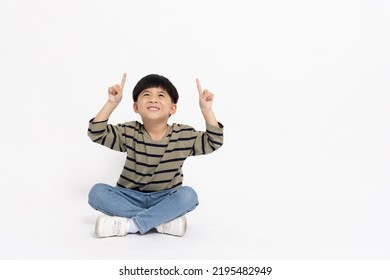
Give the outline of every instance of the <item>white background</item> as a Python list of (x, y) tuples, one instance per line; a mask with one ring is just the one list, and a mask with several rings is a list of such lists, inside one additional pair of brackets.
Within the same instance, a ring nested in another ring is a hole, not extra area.
[[(388, 1), (248, 1), (95, 1), (30, 1), (0, 0), (0, 106), (1, 132), (0, 259), (388, 259), (390, 255), (389, 187), (390, 183), (390, 100), (389, 89), (390, 59), (389, 18), (390, 6)], [(180, 238), (154, 233), (116, 238), (98, 239), (94, 237), (94, 224), (98, 213), (87, 205), (88, 190), (97, 182), (115, 184), (126, 156), (95, 144), (87, 137), (88, 121), (97, 113), (107, 99), (107, 87), (120, 81), (123, 71), (128, 73), (124, 99), (109, 121), (113, 124), (140, 118), (132, 112), (131, 91), (138, 80), (147, 74), (158, 73), (168, 77), (181, 93), (177, 113), (170, 122), (189, 124), (200, 130), (205, 127), (198, 105), (195, 77), (200, 78), (202, 85), (215, 93), (214, 109), (219, 121), (225, 125), (225, 145), (214, 154), (187, 159), (184, 168), (184, 183), (195, 188), (201, 201), (198, 208), (187, 215), (189, 226), (186, 236)]]

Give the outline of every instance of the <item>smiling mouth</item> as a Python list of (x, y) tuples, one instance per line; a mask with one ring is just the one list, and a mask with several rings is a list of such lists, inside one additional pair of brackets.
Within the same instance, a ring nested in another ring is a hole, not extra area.
[(146, 108), (151, 111), (157, 111), (161, 110), (157, 107), (152, 107), (154, 106)]

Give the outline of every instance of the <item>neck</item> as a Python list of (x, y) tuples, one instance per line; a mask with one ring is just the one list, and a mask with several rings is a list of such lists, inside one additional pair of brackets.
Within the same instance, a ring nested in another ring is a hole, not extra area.
[(168, 127), (166, 122), (144, 122), (143, 125), (145, 129), (153, 140), (161, 140), (166, 134)]

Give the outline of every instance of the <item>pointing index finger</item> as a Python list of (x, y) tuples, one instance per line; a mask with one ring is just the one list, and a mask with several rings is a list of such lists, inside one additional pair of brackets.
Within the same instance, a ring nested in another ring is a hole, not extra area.
[(200, 82), (198, 78), (196, 78), (196, 81), (199, 94), (202, 95), (203, 93), (203, 92)]
[(125, 73), (124, 73), (122, 78), (121, 83), (120, 85), (123, 90), (124, 84), (125, 86), (126, 78), (127, 74)]

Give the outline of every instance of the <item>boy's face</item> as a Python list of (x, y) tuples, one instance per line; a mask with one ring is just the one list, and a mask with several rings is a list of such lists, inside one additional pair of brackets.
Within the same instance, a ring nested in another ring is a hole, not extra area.
[(143, 122), (148, 121), (159, 121), (163, 120), (167, 121), (170, 115), (175, 114), (176, 110), (176, 104), (173, 103), (170, 96), (164, 89), (158, 88), (152, 87), (154, 88), (148, 88), (141, 92), (133, 106), (135, 112), (140, 114)]

